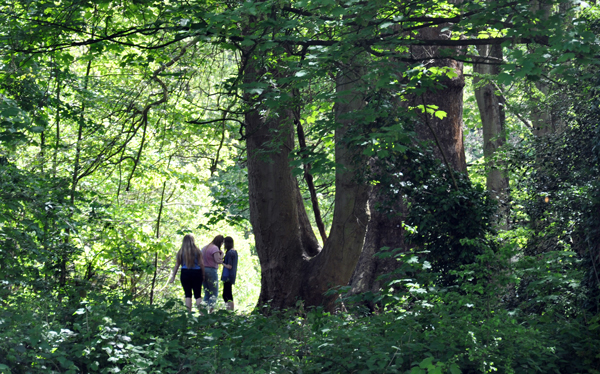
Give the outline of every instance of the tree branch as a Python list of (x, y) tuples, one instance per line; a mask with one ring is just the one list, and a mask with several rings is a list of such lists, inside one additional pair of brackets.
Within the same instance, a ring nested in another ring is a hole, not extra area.
[(157, 101), (147, 104), (142, 113), (142, 122), (144, 127), (141, 144), (129, 178), (127, 184), (125, 191), (129, 191), (130, 183), (133, 177), (140, 159), (145, 143), (145, 137), (148, 120), (148, 114), (151, 108), (167, 102), (168, 100), (168, 86), (157, 76), (161, 73), (174, 64), (186, 53), (188, 48), (200, 41), (198, 36), (181, 48), (180, 53), (169, 61), (169, 62), (160, 66), (153, 74), (151, 78), (161, 86), (162, 90), (162, 97)]

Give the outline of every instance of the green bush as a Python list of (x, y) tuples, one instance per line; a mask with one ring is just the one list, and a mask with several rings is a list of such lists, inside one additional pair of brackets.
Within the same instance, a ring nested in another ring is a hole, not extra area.
[[(432, 282), (437, 278), (427, 271), (427, 264), (414, 253), (403, 254), (398, 257), (405, 265), (392, 278), (403, 286), (401, 296), (383, 298), (385, 306), (381, 313), (368, 315), (355, 313), (351, 303), (346, 299), (347, 312), (332, 314), (321, 309), (257, 312), (244, 316), (221, 311), (211, 314), (187, 313), (180, 301), (170, 300), (159, 307), (135, 303), (126, 297), (89, 296), (75, 306), (64, 300), (60, 303), (31, 294), (6, 301), (0, 312), (0, 370), (6, 373), (116, 373), (202, 372), (209, 373), (514, 373), (595, 373), (600, 367), (600, 338), (597, 333), (598, 320), (586, 314), (572, 315), (558, 313), (555, 304), (543, 302), (544, 295), (536, 295), (543, 308), (531, 314), (528, 306), (511, 308), (504, 295), (518, 283), (521, 276), (531, 271), (527, 258), (513, 265), (514, 246), (507, 245), (497, 251), (485, 250), (474, 263), (454, 271), (457, 281), (456, 286), (442, 287)], [(534, 283), (528, 286), (549, 292), (548, 287), (565, 287), (551, 282), (542, 286)]]

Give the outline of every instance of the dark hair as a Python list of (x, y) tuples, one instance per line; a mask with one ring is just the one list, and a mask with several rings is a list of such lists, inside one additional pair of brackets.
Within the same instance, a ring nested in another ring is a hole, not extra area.
[(224, 238), (222, 235), (218, 235), (213, 239), (212, 244), (216, 245), (219, 249), (220, 249), (223, 242)]
[(228, 236), (224, 238), (224, 242), (225, 248), (227, 251), (233, 248), (234, 244), (233, 238)]

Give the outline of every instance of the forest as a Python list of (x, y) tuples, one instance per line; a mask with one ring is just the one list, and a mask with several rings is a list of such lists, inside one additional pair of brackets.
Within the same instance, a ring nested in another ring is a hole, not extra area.
[[(0, 373), (422, 373), (600, 373), (600, 3), (573, 0), (0, 0), (0, 319)], [(179, 280), (168, 282), (185, 234), (192, 234), (201, 248), (218, 235), (233, 237), (239, 258), (232, 313), (220, 299), (214, 311), (201, 307), (188, 312)]]

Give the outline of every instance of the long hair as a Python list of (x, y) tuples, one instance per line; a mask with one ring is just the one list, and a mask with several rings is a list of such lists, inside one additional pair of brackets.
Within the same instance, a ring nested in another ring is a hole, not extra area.
[(204, 274), (204, 266), (203, 259), (201, 253), (199, 249), (196, 245), (193, 235), (189, 234), (186, 234), (183, 239), (182, 243), (181, 248), (177, 254), (177, 258), (189, 269), (193, 269), (196, 259)]
[(233, 238), (228, 236), (224, 238), (224, 246), (226, 250), (227, 251), (228, 251), (234, 247), (234, 243)]
[(220, 249), (224, 239), (225, 238), (221, 235), (217, 235), (213, 240), (211, 243), (215, 245)]

